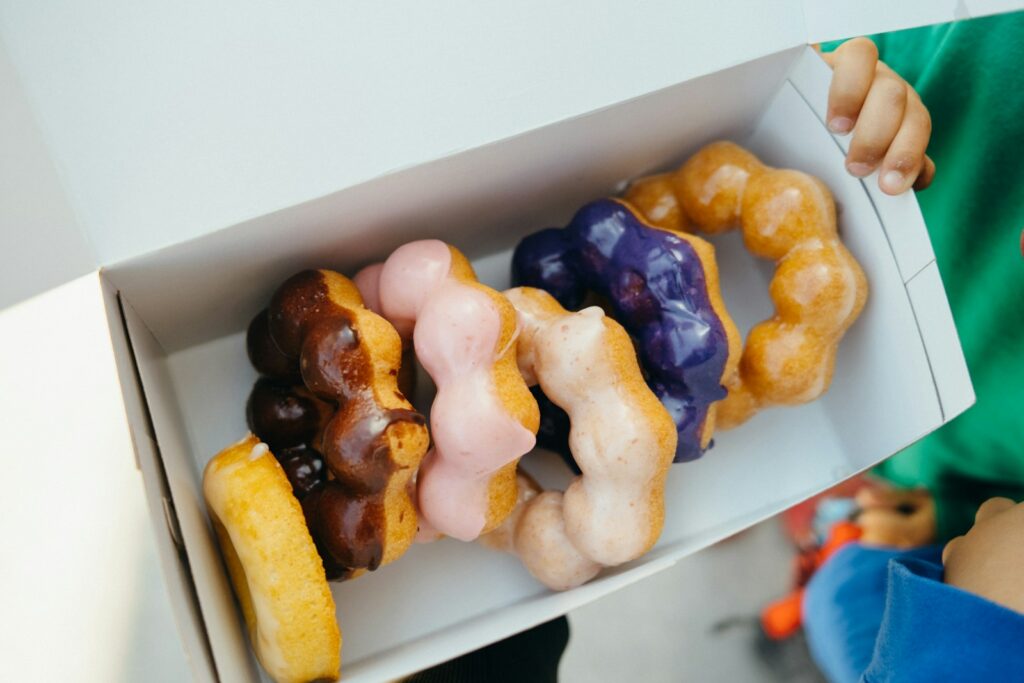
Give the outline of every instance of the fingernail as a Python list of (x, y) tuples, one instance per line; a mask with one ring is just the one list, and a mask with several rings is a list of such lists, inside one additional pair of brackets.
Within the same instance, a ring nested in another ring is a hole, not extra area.
[(828, 127), (831, 132), (838, 134), (847, 134), (853, 129), (853, 120), (847, 117), (834, 117), (828, 121)]
[(846, 166), (849, 173), (857, 177), (863, 177), (869, 175), (872, 171), (872, 167), (868, 164), (860, 162), (849, 162)]
[(896, 194), (903, 191), (905, 183), (905, 176), (897, 171), (891, 170), (884, 173), (880, 180), (880, 185), (883, 190), (889, 193)]

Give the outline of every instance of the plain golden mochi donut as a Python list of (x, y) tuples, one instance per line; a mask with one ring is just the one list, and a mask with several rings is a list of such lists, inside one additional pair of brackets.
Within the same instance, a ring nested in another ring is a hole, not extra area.
[(339, 678), (341, 635), (335, 613), (335, 607), (322, 562), (308, 530), (303, 513), (282, 468), (265, 444), (252, 435), (216, 454), (204, 470), (203, 491), (236, 595), (239, 599), (255, 653), (266, 671), (279, 683), (294, 683)]
[(733, 143), (721, 141), (705, 146), (674, 172), (637, 180), (624, 195), (651, 221), (663, 227), (717, 234), (740, 227), (745, 245), (754, 256), (775, 261), (776, 270), (768, 290), (776, 309), (773, 316), (753, 327), (747, 337), (738, 372), (726, 385), (729, 394), (718, 406), (717, 425), (724, 429), (740, 425), (762, 408), (773, 405), (799, 405), (819, 398), (831, 384), (838, 344), (862, 311), (869, 289), (861, 267), (838, 237), (834, 200), (822, 181), (803, 172), (767, 167), (750, 152)]

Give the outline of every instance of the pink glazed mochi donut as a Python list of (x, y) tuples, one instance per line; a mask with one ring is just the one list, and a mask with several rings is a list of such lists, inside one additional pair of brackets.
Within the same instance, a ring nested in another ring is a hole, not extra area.
[(430, 423), (433, 446), (423, 460), (417, 479), (417, 497), (421, 520), (421, 540), (430, 530), (469, 542), (500, 525), (514, 508), (517, 495), (515, 470), (519, 458), (534, 447), (539, 423), (539, 410), (516, 365), (516, 314), (511, 304), (499, 293), (479, 283), (470, 263), (460, 251), (439, 240), (420, 240), (401, 246), (383, 263), (364, 268), (355, 278), (368, 306), (387, 318), (404, 338), (412, 338), (415, 354), (438, 388), (430, 413)]
[(480, 541), (486, 545), (515, 553), (534, 577), (553, 590), (563, 590), (578, 586), (596, 575), (602, 567), (619, 565), (641, 556), (655, 544), (663, 528), (665, 480), (676, 450), (677, 432), (672, 417), (645, 381), (628, 333), (597, 306), (569, 313), (548, 292), (524, 286), (504, 293), (517, 309), (521, 333), (517, 348), (519, 368), (529, 385), (539, 384), (546, 396), (567, 413), (570, 421), (569, 447), (582, 473), (564, 491), (538, 491), (535, 483), (521, 475), (518, 506), (503, 526)]

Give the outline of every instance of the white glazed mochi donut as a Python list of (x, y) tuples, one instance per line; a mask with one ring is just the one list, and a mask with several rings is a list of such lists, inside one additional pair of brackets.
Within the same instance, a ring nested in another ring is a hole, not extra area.
[[(568, 413), (571, 424), (569, 443), (574, 457), (582, 472), (563, 493), (551, 491), (532, 497), (520, 495), (522, 511), (510, 518), (514, 551), (535, 577), (552, 589), (563, 590), (585, 583), (604, 566), (613, 566), (635, 559), (651, 548), (661, 533), (664, 515), (664, 482), (676, 448), (676, 429), (670, 416), (644, 381), (630, 340), (624, 329), (595, 306), (570, 314), (545, 292), (531, 288), (515, 288), (504, 293), (517, 310), (520, 332), (517, 355), (520, 369), (529, 384), (539, 384), (549, 399)], [(530, 484), (520, 478), (519, 487)]]

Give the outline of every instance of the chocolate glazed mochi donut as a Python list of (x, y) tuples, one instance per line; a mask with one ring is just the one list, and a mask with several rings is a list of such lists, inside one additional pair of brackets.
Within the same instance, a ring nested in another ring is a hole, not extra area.
[[(648, 385), (673, 418), (678, 436), (674, 462), (696, 460), (708, 446), (714, 430), (716, 403), (727, 395), (723, 385), (736, 370), (740, 346), (740, 337), (722, 302), (713, 247), (702, 239), (683, 233), (651, 226), (630, 204), (614, 199), (601, 199), (583, 206), (565, 228), (548, 228), (526, 237), (515, 249), (512, 268), (513, 284), (547, 290), (565, 309), (578, 310), (591, 292), (606, 300), (613, 314), (634, 339)], [(545, 444), (566, 439), (560, 433), (566, 424), (565, 417), (546, 409), (543, 430)]]
[(319, 399), (306, 389), (302, 382), (298, 359), (285, 356), (276, 346), (270, 336), (268, 311), (264, 309), (253, 319), (248, 328), (246, 342), (249, 359), (261, 376), (254, 385), (246, 405), (247, 422), (251, 432), (270, 448), (283, 467), (295, 494), (299, 500), (326, 481), (326, 472), (320, 444), (323, 429), (335, 411), (331, 405)]
[(427, 448), (428, 439), (423, 416), (414, 411), (397, 386), (402, 345), (396, 331), (383, 319), (365, 307), (353, 283), (338, 273), (323, 270), (301, 272), (285, 282), (274, 295), (270, 307), (252, 320), (246, 340), (251, 363), (264, 375), (255, 384), (246, 409), (251, 430), (276, 453), (303, 507), (309, 528), (323, 559), (329, 580), (349, 578), (399, 558), (412, 542), (418, 519), (410, 496), (411, 480)]

